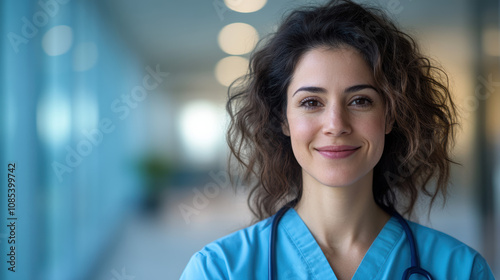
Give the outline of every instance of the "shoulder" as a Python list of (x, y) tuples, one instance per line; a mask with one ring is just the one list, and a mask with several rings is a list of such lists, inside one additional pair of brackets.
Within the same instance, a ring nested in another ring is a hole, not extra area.
[[(442, 232), (413, 222), (408, 222), (413, 232), (417, 245), (422, 266), (427, 261), (437, 263), (442, 267), (446, 267), (448, 272), (453, 271), (465, 275), (469, 275), (474, 279), (494, 279), (487, 263), (483, 257), (475, 250), (464, 243), (449, 235)], [(428, 265), (433, 265), (429, 263)]]
[(194, 254), (191, 258), (183, 272), (181, 279), (228, 279), (230, 275), (234, 275), (238, 268), (255, 266), (257, 261), (264, 251), (267, 252), (268, 243), (271, 223), (269, 218), (248, 227), (229, 234), (210, 243)]
[(422, 243), (431, 244), (440, 248), (445, 248), (449, 250), (454, 250), (464, 248), (474, 251), (464, 243), (449, 235), (438, 230), (430, 228), (414, 222), (410, 221), (409, 220), (409, 224), (416, 239), (420, 241), (420, 240), (425, 241)]

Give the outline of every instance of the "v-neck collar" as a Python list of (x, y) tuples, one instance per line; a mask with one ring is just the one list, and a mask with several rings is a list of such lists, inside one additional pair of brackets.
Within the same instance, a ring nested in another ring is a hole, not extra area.
[[(323, 280), (328, 279), (337, 279), (326, 257), (306, 225), (296, 211), (291, 207), (284, 215), (280, 222), (280, 226), (286, 233), (291, 242), (297, 249), (300, 253), (309, 270), (315, 279)], [(402, 238), (404, 238), (404, 233), (402, 227), (395, 217), (391, 217), (381, 230), (363, 258), (352, 279), (375, 279), (397, 243)]]

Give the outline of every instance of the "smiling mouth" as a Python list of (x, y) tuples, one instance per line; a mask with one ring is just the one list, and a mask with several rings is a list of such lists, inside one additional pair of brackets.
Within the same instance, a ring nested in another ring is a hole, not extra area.
[(350, 156), (356, 152), (360, 147), (361, 146), (350, 146), (345, 145), (341, 146), (327, 146), (314, 149), (317, 151), (323, 156), (330, 159), (339, 159), (346, 158)]

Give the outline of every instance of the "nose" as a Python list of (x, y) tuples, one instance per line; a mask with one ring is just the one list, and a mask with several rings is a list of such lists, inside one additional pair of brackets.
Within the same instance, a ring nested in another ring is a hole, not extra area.
[(324, 112), (323, 133), (329, 136), (336, 136), (347, 135), (352, 132), (352, 128), (350, 124), (349, 117), (348, 113), (346, 109), (339, 105), (333, 105), (328, 109)]

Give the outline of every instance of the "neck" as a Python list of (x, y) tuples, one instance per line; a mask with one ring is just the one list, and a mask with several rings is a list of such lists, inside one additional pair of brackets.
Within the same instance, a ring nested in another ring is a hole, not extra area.
[(372, 190), (372, 181), (373, 175), (371, 172), (353, 184), (348, 186), (331, 187), (323, 185), (307, 174), (303, 174), (303, 194), (295, 209), (322, 248), (341, 254), (353, 250), (366, 252), (378, 234), (390, 217), (388, 214), (378, 207), (374, 200)]

